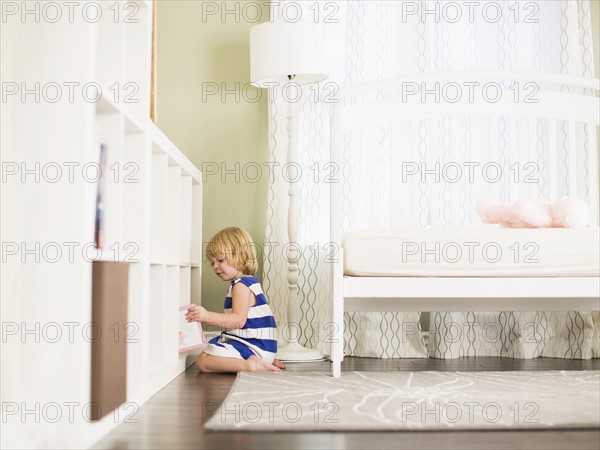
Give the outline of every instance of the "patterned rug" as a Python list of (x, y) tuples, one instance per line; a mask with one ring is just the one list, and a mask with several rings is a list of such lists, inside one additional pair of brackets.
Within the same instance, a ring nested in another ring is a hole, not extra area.
[(206, 424), (207, 430), (284, 431), (337, 431), (430, 430), (582, 428), (598, 428), (600, 424), (600, 371), (488, 371), (450, 372), (422, 371), (416, 372), (390, 371), (386, 372), (344, 372), (341, 378), (332, 378), (329, 373), (255, 373), (246, 372), (238, 374), (234, 385), (226, 400)]

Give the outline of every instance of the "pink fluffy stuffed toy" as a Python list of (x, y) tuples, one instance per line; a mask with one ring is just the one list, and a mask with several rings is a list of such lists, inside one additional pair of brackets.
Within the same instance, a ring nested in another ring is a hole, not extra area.
[(483, 223), (500, 224), (504, 226), (515, 228), (544, 228), (548, 227), (579, 228), (589, 226), (589, 209), (586, 203), (576, 198), (562, 196), (556, 202), (552, 204), (545, 200), (520, 200), (513, 203), (499, 203), (489, 197), (478, 199), (476, 209)]

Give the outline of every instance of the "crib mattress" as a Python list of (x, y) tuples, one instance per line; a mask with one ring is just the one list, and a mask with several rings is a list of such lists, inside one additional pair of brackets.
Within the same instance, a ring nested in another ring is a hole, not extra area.
[(600, 276), (600, 270), (600, 229), (596, 227), (577, 229), (550, 228), (546, 229), (489, 228), (440, 229), (385, 229), (356, 231), (345, 235), (342, 241), (344, 252), (344, 274), (350, 276), (379, 276), (506, 277), (581, 276)]

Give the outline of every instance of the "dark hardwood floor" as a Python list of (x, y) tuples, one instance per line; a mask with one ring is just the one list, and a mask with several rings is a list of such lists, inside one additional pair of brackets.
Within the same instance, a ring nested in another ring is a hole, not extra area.
[[(158, 393), (129, 418), (131, 423), (124, 423), (95, 445), (93, 449), (392, 449), (591, 449), (600, 450), (600, 429), (530, 431), (522, 430), (510, 431), (430, 432), (342, 432), (328, 433), (306, 432), (289, 433), (241, 432), (205, 432), (203, 425), (225, 399), (235, 379), (234, 374), (201, 374), (193, 366)], [(450, 360), (420, 359), (385, 360), (347, 357), (343, 364), (343, 370), (378, 371), (400, 370), (405, 371), (426, 370), (461, 371), (492, 370), (496, 371), (509, 370), (600, 370), (600, 359), (588, 360), (567, 360), (547, 358), (524, 360), (485, 357)], [(329, 371), (330, 362), (288, 364), (288, 371)]]

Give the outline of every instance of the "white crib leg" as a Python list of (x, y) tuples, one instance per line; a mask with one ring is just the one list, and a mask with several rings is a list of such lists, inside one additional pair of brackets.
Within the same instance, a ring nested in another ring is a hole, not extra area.
[[(332, 367), (333, 377), (341, 377), (341, 363), (343, 359), (344, 353), (343, 354), (344, 346), (343, 333), (336, 333), (332, 341), (331, 346), (331, 353)], [(343, 322), (341, 328), (343, 331)], [(335, 324), (338, 326), (340, 324)]]
[(332, 367), (333, 377), (336, 378), (340, 377), (341, 375), (341, 361), (338, 359), (334, 359), (334, 360), (332, 363)]
[(332, 306), (332, 317), (334, 334), (332, 335), (331, 348), (331, 353), (333, 377), (341, 377), (341, 365), (344, 355), (344, 308), (343, 285), (343, 249), (340, 247), (338, 260), (333, 264), (332, 279), (332, 297), (333, 301)]
[(344, 357), (344, 327), (343, 312), (342, 298), (340, 301), (334, 304), (333, 321), (335, 331), (333, 335), (331, 346), (331, 353), (333, 377), (341, 377), (341, 363)]

